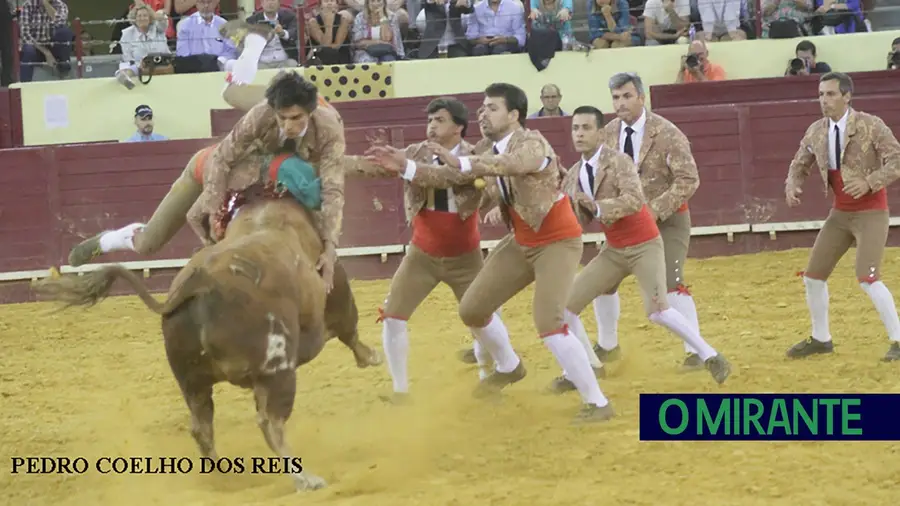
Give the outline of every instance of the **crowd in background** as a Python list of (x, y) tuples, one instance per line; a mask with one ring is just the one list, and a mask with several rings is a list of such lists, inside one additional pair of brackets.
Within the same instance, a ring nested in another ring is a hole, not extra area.
[[(295, 0), (256, 0), (256, 11), (245, 20), (270, 25), (277, 31), (260, 58), (261, 68), (291, 67), (306, 64), (339, 64), (529, 52), (538, 68), (557, 51), (598, 49), (645, 45), (684, 44), (699, 40), (684, 56), (695, 53), (702, 64), (708, 43), (734, 40), (844, 34), (872, 30), (867, 15), (876, 0), (761, 0), (760, 23), (756, 21), (756, 5), (753, 0), (523, 0), (468, 0), (307, 0), (303, 18), (298, 20)], [(86, 55), (103, 53), (103, 46), (122, 57), (115, 75), (124, 86), (132, 88), (136, 77), (150, 65), (151, 73), (220, 71), (239, 55), (240, 48), (219, 34), (219, 28), (227, 22), (218, 0), (136, 0), (123, 11), (121, 20), (113, 27), (109, 42), (94, 41), (84, 33), (82, 37)], [(35, 66), (44, 64), (64, 79), (71, 73), (72, 43), (75, 39), (69, 9), (64, 0), (0, 0), (0, 11), (13, 13), (19, 28), (20, 81), (32, 81)], [(8, 58), (3, 58), (4, 85), (10, 81)]]

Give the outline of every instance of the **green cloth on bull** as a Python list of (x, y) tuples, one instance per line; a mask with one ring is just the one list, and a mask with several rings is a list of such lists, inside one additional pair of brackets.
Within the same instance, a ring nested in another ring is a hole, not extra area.
[(263, 164), (263, 169), (266, 173), (266, 180), (273, 181), (288, 192), (300, 203), (307, 208), (313, 210), (321, 210), (321, 182), (314, 169), (308, 162), (293, 154), (289, 155), (282, 154), (273, 156), (267, 156)]

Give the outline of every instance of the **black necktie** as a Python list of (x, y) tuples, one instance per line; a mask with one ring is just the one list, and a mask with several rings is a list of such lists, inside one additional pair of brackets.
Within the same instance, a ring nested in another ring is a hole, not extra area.
[[(498, 175), (498, 182), (501, 187), (503, 196), (507, 203), (508, 204), (512, 204), (512, 197), (509, 184), (506, 180), (506, 178)], [(493, 155), (499, 155), (499, 151), (495, 145), (493, 148)]]
[[(434, 193), (434, 211), (442, 211), (446, 212), (449, 211), (449, 195), (447, 189), (440, 189), (436, 188), (432, 190)], [(434, 161), (436, 165), (440, 163), (439, 158), (435, 156)]]
[(632, 139), (632, 135), (635, 131), (630, 127), (625, 127), (626, 137), (624, 147), (624, 153), (630, 156), (634, 161), (635, 159)]
[(282, 147), (283, 152), (292, 153), (296, 151), (296, 140), (292, 138), (289, 138), (284, 140)]
[(585, 162), (584, 167), (587, 172), (588, 184), (589, 188), (585, 189), (585, 193), (589, 195), (593, 196), (593, 191), (595, 179), (594, 171), (590, 164), (586, 163)]
[(839, 127), (837, 124), (834, 126), (835, 140), (835, 166), (836, 170), (841, 170), (841, 140)]

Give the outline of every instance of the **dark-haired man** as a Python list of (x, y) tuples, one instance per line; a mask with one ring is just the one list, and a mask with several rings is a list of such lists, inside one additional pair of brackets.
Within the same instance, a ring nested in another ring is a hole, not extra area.
[[(695, 303), (687, 285), (685, 267), (691, 236), (691, 221), (688, 202), (699, 186), (699, 174), (688, 139), (676, 125), (645, 108), (645, 88), (640, 77), (633, 73), (618, 73), (610, 78), (609, 87), (617, 117), (604, 126), (609, 147), (626, 155), (635, 163), (649, 210), (654, 217), (663, 241), (666, 267), (667, 302), (688, 320), (696, 333), (700, 332), (699, 320)], [(617, 329), (620, 305), (616, 286), (611, 293), (600, 294), (594, 301), (593, 305), (599, 328), (598, 346), (594, 349), (601, 361), (613, 361), (619, 356)], [(681, 366), (686, 370), (698, 370), (704, 368), (704, 361), (693, 347), (685, 340), (684, 347), (687, 354)]]
[[(650, 320), (672, 332), (695, 349), (716, 381), (722, 384), (730, 373), (730, 364), (708, 344), (681, 313), (671, 307), (666, 298), (666, 267), (664, 246), (654, 215), (644, 198), (640, 177), (631, 158), (604, 144), (603, 114), (592, 106), (583, 106), (575, 109), (572, 120), (572, 138), (574, 147), (583, 158), (568, 170), (561, 187), (574, 203), (576, 212), (583, 223), (599, 220), (607, 239), (601, 251), (576, 277), (566, 304), (565, 321), (575, 333), (585, 333), (579, 314), (597, 295), (615, 292), (620, 283), (630, 274), (636, 277), (641, 291), (645, 312)], [(558, 393), (575, 389), (564, 368), (563, 375), (555, 380), (551, 388)]]
[(884, 361), (900, 360), (900, 322), (892, 294), (880, 279), (880, 268), (889, 229), (889, 215), (886, 187), (900, 177), (900, 145), (889, 127), (876, 116), (850, 108), (854, 84), (848, 74), (833, 72), (822, 75), (819, 82), (819, 101), (824, 118), (816, 121), (808, 128), (791, 163), (785, 185), (786, 202), (792, 208), (800, 203), (801, 188), (815, 162), (823, 180), (826, 196), (830, 187), (834, 194), (833, 206), (816, 239), (803, 277), (812, 326), (812, 337), (796, 344), (787, 351), (788, 358), (800, 358), (834, 351), (828, 316), (829, 299), (827, 280), (838, 262), (855, 242), (856, 248), (855, 273), (861, 288), (871, 299), (887, 331), (890, 345)]
[[(404, 181), (405, 213), (413, 231), (410, 246), (393, 278), (381, 317), (383, 324), (383, 347), (393, 382), (394, 400), (402, 399), (409, 391), (407, 364), (409, 344), (407, 322), (417, 308), (439, 283), (446, 283), (459, 301), (482, 268), (483, 262), (478, 225), (478, 211), (482, 201), (482, 191), (470, 183), (441, 188), (428, 187)], [(473, 154), (473, 147), (463, 139), (467, 130), (469, 113), (466, 105), (454, 98), (442, 97), (431, 101), (427, 107), (427, 140), (408, 146), (404, 153), (408, 159), (420, 163), (439, 163), (439, 153), (450, 153), (456, 156), (467, 156)], [(396, 173), (388, 171), (360, 157), (348, 157), (353, 163), (347, 163), (351, 172), (370, 177), (396, 177)], [(508, 332), (498, 314), (483, 331), (490, 334), (489, 340), (499, 342), (504, 349), (509, 346)], [(488, 351), (475, 339), (475, 352), (482, 379), (494, 370), (494, 361)], [(501, 356), (507, 361), (506, 370), (513, 370), (518, 363), (515, 352)]]
[(480, 382), (477, 393), (491, 393), (522, 379), (526, 373), (520, 360), (507, 360), (507, 354), (514, 354), (512, 348), (502, 349), (484, 331), (496, 318), (495, 313), (504, 303), (529, 285), (534, 282), (533, 318), (539, 335), (581, 394), (584, 406), (576, 419), (580, 421), (598, 421), (609, 417), (609, 403), (600, 388), (584, 348), (564, 322), (564, 306), (582, 255), (582, 229), (567, 196), (559, 191), (560, 176), (557, 157), (552, 147), (539, 132), (524, 128), (528, 107), (525, 92), (512, 84), (496, 83), (487, 87), (478, 120), (485, 139), (478, 143), (472, 156), (458, 156), (445, 152), (438, 155), (446, 165), (418, 163), (408, 159), (403, 151), (386, 146), (375, 146), (368, 152), (372, 160), (415, 184), (433, 187), (445, 187), (473, 182), (477, 177), (492, 177), (498, 191), (500, 210), (512, 232), (492, 253), (460, 301), (459, 316), (498, 362), (498, 370)]

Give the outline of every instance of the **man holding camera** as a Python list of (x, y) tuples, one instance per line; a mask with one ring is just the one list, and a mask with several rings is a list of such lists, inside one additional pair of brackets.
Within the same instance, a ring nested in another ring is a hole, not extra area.
[[(880, 278), (880, 268), (889, 231), (889, 214), (886, 187), (900, 177), (900, 145), (889, 127), (879, 117), (850, 108), (854, 83), (846, 73), (826, 73), (819, 80), (819, 100), (823, 116), (808, 128), (790, 165), (785, 185), (786, 202), (791, 208), (800, 204), (801, 187), (815, 165), (822, 178), (826, 195), (830, 187), (834, 195), (834, 204), (815, 241), (803, 278), (812, 327), (810, 338), (795, 344), (787, 352), (787, 357), (795, 359), (834, 351), (829, 327), (829, 297), (827, 281), (837, 264), (851, 246), (856, 245), (855, 274), (861, 288), (871, 299), (885, 327), (891, 344), (883, 361), (900, 361), (900, 322), (892, 294)], [(852, 328), (853, 333), (859, 333), (859, 328)]]
[(887, 70), (893, 70), (900, 69), (900, 37), (893, 39), (892, 46), (892, 50), (888, 53), (887, 64)]
[(268, 40), (259, 60), (259, 68), (285, 68), (298, 66), (298, 25), (295, 13), (290, 9), (281, 8), (278, 0), (262, 0), (261, 9), (247, 18), (247, 24), (263, 24), (271, 27), (275, 35)]
[(706, 42), (702, 40), (696, 40), (690, 43), (688, 54), (682, 57), (682, 64), (676, 79), (676, 83), (685, 83), (705, 81), (719, 81), (727, 79), (724, 69), (720, 66), (708, 60), (708, 48)]
[(807, 40), (800, 41), (795, 49), (795, 58), (789, 61), (789, 65), (785, 72), (785, 75), (799, 75), (822, 74), (831, 72), (830, 66), (826, 63), (816, 61), (816, 46), (811, 42)]

